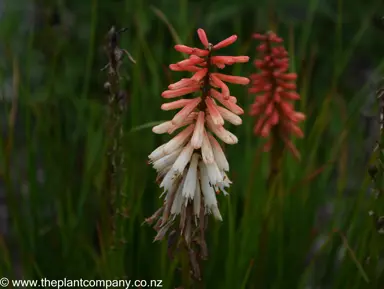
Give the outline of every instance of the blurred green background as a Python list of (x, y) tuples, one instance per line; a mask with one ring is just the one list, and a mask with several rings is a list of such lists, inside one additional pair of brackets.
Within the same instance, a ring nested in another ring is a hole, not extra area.
[[(370, 210), (379, 217), (384, 208), (382, 199), (375, 199), (366, 172), (372, 149), (378, 137), (378, 115), (374, 89), (383, 69), (384, 30), (380, 29), (380, 17), (384, 15), (384, 4), (374, 0), (293, 0), (191, 1), (105, 0), (0, 0), (0, 123), (1, 127), (0, 152), (0, 276), (33, 279), (47, 278), (120, 279), (163, 279), (163, 288), (175, 288), (181, 285), (179, 263), (168, 259), (166, 242), (153, 242), (155, 230), (142, 224), (161, 204), (160, 191), (155, 182), (155, 172), (147, 162), (147, 155), (170, 137), (154, 135), (151, 130), (153, 123), (170, 119), (174, 113), (159, 110), (163, 100), (160, 95), (170, 83), (180, 79), (183, 74), (169, 71), (168, 66), (184, 57), (173, 49), (174, 44), (199, 45), (196, 28), (204, 28), (211, 42), (216, 43), (233, 34), (238, 34), (238, 42), (222, 51), (227, 55), (249, 55), (254, 61), (256, 43), (251, 34), (272, 29), (285, 39), (285, 45), (291, 56), (291, 70), (299, 74), (298, 88), (302, 98), (295, 107), (308, 116), (303, 127), (306, 138), (295, 142), (303, 156), (299, 163), (289, 156), (284, 159), (284, 187), (279, 198), (269, 195), (265, 187), (268, 170), (268, 155), (260, 151), (263, 141), (252, 135), (253, 120), (245, 113), (241, 127), (228, 127), (240, 138), (237, 145), (225, 147), (231, 169), (229, 176), (233, 182), (229, 197), (219, 196), (223, 222), (210, 221), (208, 232), (209, 259), (204, 264), (204, 279), (198, 288), (346, 288), (384, 288), (382, 251), (384, 243)], [(108, 132), (105, 128), (108, 95), (103, 87), (108, 75), (100, 70), (109, 61), (103, 49), (106, 34), (112, 25), (129, 28), (122, 36), (120, 45), (131, 53), (137, 64), (124, 60), (123, 68), (126, 110), (123, 116), (125, 167), (122, 179), (122, 192), (111, 208), (106, 183)], [(244, 87), (230, 86), (231, 91), (243, 108), (248, 111), (253, 99)], [(251, 63), (231, 67), (233, 75), (248, 76), (256, 70)], [(116, 228), (110, 229), (111, 211), (116, 212)]]

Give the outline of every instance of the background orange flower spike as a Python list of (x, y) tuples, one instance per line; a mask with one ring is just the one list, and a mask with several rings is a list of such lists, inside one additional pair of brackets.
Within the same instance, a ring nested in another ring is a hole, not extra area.
[[(254, 102), (251, 106), (250, 114), (256, 118), (254, 129), (255, 134), (269, 139), (264, 149), (268, 151), (274, 141), (274, 138), (279, 137), (285, 144), (288, 149), (296, 158), (300, 159), (300, 154), (290, 139), (291, 135), (302, 138), (304, 134), (297, 124), (305, 119), (305, 114), (295, 111), (292, 102), (301, 98), (296, 91), (297, 87), (295, 82), (297, 78), (296, 73), (288, 73), (289, 63), (288, 53), (282, 45), (283, 39), (279, 37), (273, 32), (269, 32), (265, 35), (255, 34), (254, 38), (262, 42), (257, 48), (259, 55), (254, 64), (259, 71), (251, 76), (252, 85), (248, 92), (256, 95)], [(274, 128), (278, 134), (271, 133)]]

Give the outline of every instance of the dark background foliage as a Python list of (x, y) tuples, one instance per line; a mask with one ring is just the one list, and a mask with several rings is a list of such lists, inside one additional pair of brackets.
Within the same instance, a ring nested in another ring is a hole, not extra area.
[[(382, 201), (373, 198), (366, 181), (366, 167), (378, 134), (378, 122), (375, 91), (383, 66), (384, 32), (380, 17), (384, 14), (381, 1), (305, 0), (216, 1), (186, 0), (175, 1), (121, 0), (60, 0), (54, 1), (0, 0), (0, 6), (0, 119), (1, 123), (0, 182), (1, 203), (0, 276), (25, 278), (142, 279), (162, 279), (165, 289), (180, 286), (178, 264), (168, 259), (166, 243), (152, 243), (155, 233), (151, 228), (140, 224), (160, 206), (160, 191), (155, 183), (155, 172), (146, 163), (148, 154), (168, 137), (154, 135), (150, 128), (153, 124), (171, 118), (171, 113), (160, 111), (161, 93), (169, 84), (181, 78), (183, 74), (171, 72), (167, 66), (183, 57), (173, 49), (174, 44), (199, 45), (196, 28), (204, 28), (213, 44), (235, 33), (240, 39), (224, 52), (228, 55), (248, 55), (254, 60), (257, 42), (252, 39), (252, 33), (274, 30), (285, 39), (285, 45), (291, 56), (291, 70), (299, 74), (299, 92), (302, 98), (296, 108), (309, 116), (304, 125), (306, 139), (295, 142), (302, 153), (301, 163), (288, 156), (285, 160), (283, 196), (278, 201), (268, 196), (265, 186), (269, 156), (260, 152), (262, 141), (252, 134), (253, 119), (244, 114), (242, 127), (229, 127), (239, 138), (239, 144), (225, 148), (231, 167), (230, 177), (234, 182), (229, 197), (219, 196), (224, 222), (210, 222), (208, 241), (211, 256), (204, 264), (205, 288), (379, 288), (384, 276), (381, 257), (382, 241), (368, 212), (373, 209), (378, 216), (383, 208)], [(114, 235), (109, 228), (110, 209), (104, 188), (108, 134), (105, 129), (107, 94), (103, 87), (107, 75), (100, 70), (109, 61), (103, 49), (106, 34), (112, 25), (129, 28), (122, 36), (121, 47), (127, 49), (137, 61), (136, 66), (127, 61), (123, 63), (127, 110), (124, 116), (124, 149), (126, 159), (122, 193), (115, 205), (119, 215)], [(246, 111), (253, 100), (244, 88), (232, 86), (231, 90)], [(232, 67), (232, 74), (246, 76), (256, 71), (251, 63)], [(8, 120), (17, 101), (16, 124), (9, 126)], [(265, 229), (263, 218), (267, 211), (273, 218)], [(113, 246), (107, 241), (113, 237), (117, 242)]]

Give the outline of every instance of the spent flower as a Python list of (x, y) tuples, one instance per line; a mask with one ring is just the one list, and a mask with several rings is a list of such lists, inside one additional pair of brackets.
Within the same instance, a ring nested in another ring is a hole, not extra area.
[(296, 91), (296, 84), (297, 74), (288, 72), (289, 66), (289, 62), (288, 53), (282, 44), (283, 39), (279, 37), (274, 32), (269, 32), (265, 35), (255, 34), (254, 38), (262, 42), (256, 49), (260, 53), (259, 58), (254, 61), (254, 65), (261, 71), (251, 76), (252, 86), (249, 90), (250, 93), (257, 94), (254, 102), (251, 107), (250, 114), (256, 117), (256, 123), (254, 127), (254, 133), (270, 140), (265, 144), (265, 150), (268, 151), (276, 140), (276, 138), (280, 138), (295, 157), (300, 159), (300, 154), (290, 139), (291, 135), (301, 138), (305, 136), (297, 124), (305, 119), (305, 114), (296, 111), (292, 102), (301, 98)]
[(181, 80), (169, 85), (167, 90), (162, 93), (162, 98), (171, 99), (196, 93), (194, 98), (185, 98), (166, 103), (160, 107), (164, 110), (173, 110), (180, 109), (174, 116), (172, 120), (159, 124), (152, 129), (155, 134), (172, 134), (177, 130), (181, 130), (171, 140), (157, 148), (149, 156), (149, 160), (158, 173), (158, 181), (163, 189), (164, 202), (162, 207), (151, 217), (147, 219), (147, 224), (157, 221), (155, 228), (158, 232), (155, 240), (163, 239), (167, 232), (173, 225), (177, 216), (180, 216), (180, 223), (177, 231), (190, 249), (192, 242), (200, 245), (201, 256), (205, 258), (207, 254), (204, 236), (206, 225), (206, 215), (211, 214), (218, 220), (222, 220), (216, 196), (220, 191), (227, 195), (226, 189), (230, 186), (231, 182), (226, 174), (229, 170), (229, 164), (217, 138), (227, 144), (235, 144), (239, 141), (236, 136), (224, 128), (224, 122), (227, 121), (235, 125), (239, 125), (243, 122), (239, 116), (244, 113), (243, 109), (237, 105), (236, 97), (230, 95), (230, 91), (226, 83), (248, 85), (249, 79), (245, 77), (228, 75), (214, 72), (214, 67), (222, 68), (237, 63), (244, 63), (250, 60), (248, 56), (215, 56), (214, 52), (231, 44), (237, 40), (237, 36), (233, 35), (215, 45), (210, 44), (203, 28), (196, 30), (204, 49), (190, 47), (183, 45), (175, 45), (176, 50), (189, 55), (188, 59), (170, 65), (170, 70), (192, 72), (193, 76)]

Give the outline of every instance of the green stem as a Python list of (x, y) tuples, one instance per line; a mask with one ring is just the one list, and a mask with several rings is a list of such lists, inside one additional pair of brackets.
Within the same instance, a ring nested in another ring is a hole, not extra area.
[(190, 267), (189, 257), (188, 250), (187, 248), (184, 240), (182, 240), (182, 249), (180, 253), (181, 255), (182, 276), (182, 283), (183, 289), (187, 289), (191, 287), (190, 272), (191, 268)]
[[(278, 187), (279, 175), (281, 168), (281, 163), (284, 150), (283, 144), (279, 137), (279, 128), (275, 127), (272, 132), (273, 143), (270, 154), (270, 169), (267, 184), (268, 199), (276, 197), (278, 191)], [(271, 211), (267, 205), (267, 208), (263, 215), (262, 228), (259, 241), (259, 251), (260, 257), (258, 261), (258, 265), (256, 270), (257, 274), (256, 277), (257, 282), (261, 288), (267, 288), (262, 283), (264, 279), (263, 277), (266, 276), (265, 271), (267, 267), (268, 236), (269, 227), (271, 216)]]
[(202, 93), (202, 100), (199, 105), (199, 110), (201, 111), (205, 111), (206, 107), (205, 99), (210, 95), (210, 91), (211, 87), (210, 82), (210, 76), (212, 68), (211, 62), (212, 50), (212, 44), (208, 44), (211, 45), (208, 47), (209, 53), (206, 57), (206, 61), (207, 65), (206, 67), (207, 69), (207, 73), (204, 78), (202, 88), (201, 87)]

